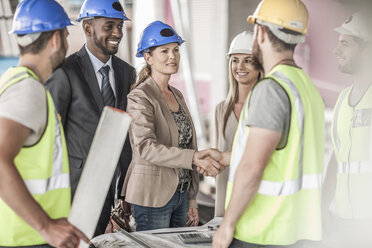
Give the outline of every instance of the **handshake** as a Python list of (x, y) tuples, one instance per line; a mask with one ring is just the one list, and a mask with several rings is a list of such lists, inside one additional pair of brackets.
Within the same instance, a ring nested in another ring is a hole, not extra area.
[(193, 163), (196, 167), (197, 171), (205, 176), (211, 176), (213, 177), (217, 175), (223, 171), (225, 167), (229, 165), (231, 152), (220, 152), (219, 150), (215, 149), (207, 149), (200, 151), (195, 151), (193, 159)]

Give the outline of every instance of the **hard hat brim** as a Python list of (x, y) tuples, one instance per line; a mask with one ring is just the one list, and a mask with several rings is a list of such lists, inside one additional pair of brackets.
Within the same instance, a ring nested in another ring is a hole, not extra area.
[(227, 55), (238, 54), (245, 54), (250, 55), (254, 54), (252, 52), (252, 50), (244, 49), (234, 49), (236, 50), (229, 51)]
[[(180, 46), (185, 42), (187, 41), (183, 40), (178, 42), (177, 41), (169, 42), (160, 42), (157, 44), (152, 47), (156, 47), (172, 43), (178, 43), (179, 47)], [(138, 51), (137, 52), (135, 56), (138, 58), (144, 57), (143, 53), (144, 53), (146, 49), (151, 48), (149, 47), (142, 49)]]
[(122, 19), (124, 21), (132, 21), (132, 20), (125, 16), (121, 17), (113, 17), (109, 16), (94, 15), (90, 16), (84, 17), (79, 17), (74, 21), (79, 22), (81, 22), (85, 20), (97, 18), (107, 18), (118, 19)]
[(338, 27), (333, 30), (340, 34), (351, 35), (351, 36), (355, 36), (355, 34), (354, 34), (349, 30), (342, 27)]
[(69, 18), (69, 22), (66, 22), (66, 24), (56, 26), (56, 27), (51, 28), (47, 30), (40, 30), (29, 28), (31, 29), (21, 30), (17, 30), (14, 28), (11, 29), (8, 33), (8, 34), (23, 35), (36, 33), (43, 32), (53, 31), (63, 29), (67, 29), (68, 26), (76, 26), (76, 23), (70, 19)]

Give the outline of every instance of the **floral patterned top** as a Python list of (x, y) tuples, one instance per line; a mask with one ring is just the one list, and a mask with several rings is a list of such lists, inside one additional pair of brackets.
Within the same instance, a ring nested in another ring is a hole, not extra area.
[[(178, 130), (178, 144), (180, 148), (186, 149), (191, 141), (193, 136), (192, 128), (190, 120), (185, 112), (181, 106), (180, 104), (178, 112), (175, 112), (171, 111), (172, 114), (177, 126)], [(191, 171), (187, 169), (182, 169), (182, 168), (178, 170), (179, 180), (179, 184), (186, 183), (191, 181)]]

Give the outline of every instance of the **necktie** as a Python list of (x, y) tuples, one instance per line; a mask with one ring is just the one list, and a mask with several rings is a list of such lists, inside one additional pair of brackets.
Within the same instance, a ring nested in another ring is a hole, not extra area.
[(104, 105), (114, 107), (115, 105), (115, 97), (112, 89), (109, 82), (109, 72), (110, 68), (107, 64), (106, 66), (103, 66), (99, 71), (102, 76), (102, 86), (101, 91), (103, 99)]

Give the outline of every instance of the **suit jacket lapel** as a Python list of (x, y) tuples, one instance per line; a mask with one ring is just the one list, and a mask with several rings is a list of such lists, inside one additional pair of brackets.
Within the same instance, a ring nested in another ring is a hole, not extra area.
[(153, 89), (156, 98), (159, 102), (163, 113), (165, 117), (168, 121), (168, 125), (171, 136), (172, 142), (172, 146), (178, 147), (178, 129), (172, 114), (171, 113), (167, 104), (158, 86), (154, 80), (151, 77), (146, 80)]
[(85, 46), (84, 46), (78, 51), (77, 55), (79, 56), (79, 64), (82, 71), (83, 76), (90, 89), (94, 99), (101, 112), (104, 106), (103, 99), (98, 85), (97, 78), (90, 59), (88, 54), (85, 48)]
[(124, 93), (124, 89), (123, 85), (125, 81), (124, 78), (124, 71), (120, 69), (117, 63), (117, 58), (114, 56), (112, 56), (112, 66), (114, 70), (115, 84), (115, 93), (116, 97), (115, 107), (117, 108), (121, 108), (121, 105), (124, 109), (124, 103), (122, 106), (123, 95)]

